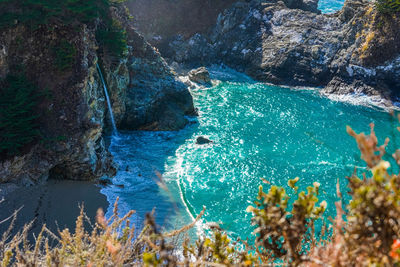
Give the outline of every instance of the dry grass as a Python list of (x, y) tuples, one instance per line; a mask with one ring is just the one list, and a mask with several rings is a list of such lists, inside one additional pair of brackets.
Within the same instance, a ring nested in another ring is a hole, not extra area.
[[(102, 210), (98, 211), (96, 222), (92, 224), (85, 214), (82, 207), (73, 233), (67, 228), (55, 234), (48, 230), (45, 225), (33, 244), (29, 244), (27, 237), (32, 223), (27, 225), (14, 236), (9, 235), (16, 219), (17, 212), (1, 223), (10, 223), (8, 230), (4, 232), (0, 240), (0, 262), (2, 267), (11, 266), (174, 266), (271, 266), (277, 263), (286, 266), (393, 266), (400, 263), (400, 173), (389, 173), (390, 164), (383, 160), (389, 139), (379, 146), (372, 123), (370, 135), (362, 133), (358, 134), (348, 127), (347, 132), (354, 137), (369, 170), (360, 178), (354, 174), (348, 178), (351, 200), (345, 211), (338, 182), (337, 193), (340, 200), (336, 204), (337, 215), (329, 227), (323, 226), (320, 235), (315, 235), (314, 222), (320, 219), (326, 205), (318, 200), (319, 183), (315, 183), (304, 192), (298, 192), (297, 178), (288, 182), (295, 194), (290, 195), (281, 187), (271, 186), (267, 193), (261, 187), (254, 205), (247, 208), (253, 215), (253, 223), (256, 227), (256, 239), (253, 245), (246, 240), (231, 240), (227, 234), (216, 225), (210, 227), (208, 235), (199, 237), (196, 241), (186, 238), (181, 242), (176, 242), (201, 219), (205, 209), (199, 214), (194, 222), (177, 230), (166, 233), (160, 231), (151, 213), (147, 215), (144, 227), (139, 233), (129, 222), (134, 210), (123, 216), (119, 215), (117, 201), (114, 206), (113, 217), (106, 219)], [(396, 163), (400, 166), (400, 149), (392, 155)], [(292, 205), (288, 205), (290, 198), (295, 198)], [(90, 224), (89, 230), (85, 228), (84, 224)], [(159, 185), (163, 187), (162, 177)]]

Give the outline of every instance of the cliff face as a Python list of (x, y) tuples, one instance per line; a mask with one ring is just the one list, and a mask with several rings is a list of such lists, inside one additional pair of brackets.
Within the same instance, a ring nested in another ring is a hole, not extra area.
[(178, 34), (189, 37), (196, 33), (204, 33), (213, 25), (219, 13), (239, 0), (180, 0), (176, 1), (164, 0), (132, 0), (126, 3), (134, 16), (137, 26), (145, 35), (150, 42), (155, 43), (161, 39), (168, 39)]
[(113, 62), (113, 59), (104, 54), (103, 64), (113, 104), (113, 109), (118, 129), (165, 130), (177, 130), (183, 128), (187, 122), (184, 115), (194, 115), (193, 101), (186, 85), (179, 81), (165, 61), (157, 51), (150, 45), (126, 22), (126, 29), (128, 38), (128, 52), (126, 56), (118, 62)]
[[(185, 115), (193, 113), (193, 102), (187, 87), (175, 79), (174, 75), (160, 55), (137, 33), (128, 26), (128, 40), (129, 50), (122, 59), (115, 60), (106, 54), (102, 55), (102, 61), (98, 57), (98, 49), (95, 38), (95, 30), (83, 25), (71, 27), (56, 25), (49, 27), (40, 27), (33, 31), (17, 25), (0, 32), (0, 79), (5, 78), (7, 74), (15, 72), (16, 66), (23, 66), (28, 79), (36, 84), (43, 94), (36, 109), (41, 135), (40, 141), (27, 146), (20, 155), (2, 160), (0, 164), (0, 183), (12, 183), (28, 185), (54, 178), (78, 180), (89, 180), (98, 178), (104, 175), (113, 176), (116, 170), (112, 158), (105, 145), (103, 135), (107, 128), (109, 117), (102, 84), (96, 68), (97, 61), (101, 63), (109, 88), (113, 109), (119, 126), (124, 129), (176, 130), (183, 127), (186, 123)], [(60, 71), (56, 66), (57, 50), (59, 43), (66, 40), (74, 47), (73, 66), (69, 69)]]
[(220, 13), (214, 24), (207, 32), (197, 33), (189, 37), (178, 35), (171, 39), (159, 41), (158, 47), (163, 55), (173, 61), (190, 65), (206, 65), (223, 63), (247, 74), (258, 80), (277, 84), (326, 87), (324, 93), (363, 93), (375, 95), (388, 100), (400, 91), (400, 70), (399, 29), (400, 21), (398, 17), (377, 15), (372, 2), (348, 0), (341, 11), (330, 15), (320, 14), (314, 8), (317, 2), (295, 1), (253, 0), (251, 1), (238, 1)]
[[(8, 159), (0, 163), (0, 182), (15, 182), (25, 184), (35, 183), (48, 178), (49, 174), (58, 178), (87, 180), (106, 174), (112, 175), (114, 171), (111, 156), (107, 151), (102, 136), (102, 130), (104, 114), (104, 99), (95, 65), (97, 61), (95, 40), (92, 32), (83, 25), (78, 34), (65, 27), (58, 26), (52, 29), (40, 28), (33, 33), (21, 25), (2, 32), (0, 36), (0, 46), (3, 52), (1, 56), (0, 72), (3, 78), (17, 65), (23, 64), (26, 76), (37, 84), (41, 91), (46, 91), (48, 96), (41, 99), (36, 111), (39, 116), (38, 121), (43, 138), (39, 143), (32, 145), (24, 155)], [(52, 48), (61, 40), (69, 40), (76, 49), (76, 56), (74, 65), (70, 70), (61, 72), (56, 68), (54, 51)]]

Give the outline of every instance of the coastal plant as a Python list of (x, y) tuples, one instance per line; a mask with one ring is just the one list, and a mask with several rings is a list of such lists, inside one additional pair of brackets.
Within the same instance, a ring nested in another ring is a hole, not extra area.
[(77, 53), (75, 47), (70, 43), (67, 40), (63, 39), (57, 45), (53, 47), (53, 50), (55, 54), (55, 65), (59, 71), (65, 71), (71, 69), (74, 62), (75, 62), (75, 58)]
[(8, 26), (12, 26), (15, 22), (24, 24), (28, 27), (34, 30), (43, 25), (59, 22), (63, 24), (73, 24), (77, 22), (84, 23), (91, 23), (97, 18), (107, 15), (110, 2), (107, 0), (88, 0), (84, 1), (76, 0), (63, 1), (45, 0), (23, 0), (17, 1), (7, 0), (3, 0), (0, 2), (2, 9), (1, 11), (2, 15), (1, 24)]
[(96, 39), (103, 50), (106, 50), (107, 53), (117, 58), (121, 58), (127, 50), (127, 39), (126, 32), (120, 24), (116, 21), (112, 19), (112, 22), (107, 25), (100, 25), (96, 32)]
[[(349, 178), (350, 195), (352, 199), (348, 207), (348, 211), (347, 218), (348, 222), (345, 229), (345, 239), (350, 250), (349, 257), (358, 257), (363, 256), (366, 260), (372, 264), (391, 265), (392, 263), (389, 253), (394, 242), (400, 235), (400, 173), (389, 173), (391, 165), (388, 161), (383, 160), (389, 139), (386, 139), (383, 145), (378, 146), (378, 141), (374, 131), (374, 125), (371, 123), (371, 135), (357, 134), (348, 126), (348, 133), (355, 138), (361, 153), (361, 157), (366, 163), (370, 170), (370, 177), (364, 173), (362, 178), (358, 177), (354, 174)], [(397, 150), (392, 156), (397, 164), (400, 165), (400, 150)]]
[[(351, 199), (346, 212), (343, 211), (341, 202), (336, 203), (337, 215), (333, 236), (330, 242), (312, 251), (310, 257), (320, 262), (334, 266), (392, 266), (399, 263), (400, 256), (399, 252), (400, 244), (399, 240), (400, 234), (400, 173), (390, 171), (391, 164), (384, 159), (389, 139), (386, 139), (383, 145), (378, 145), (378, 140), (374, 131), (374, 125), (370, 124), (371, 130), (369, 135), (362, 133), (357, 134), (351, 127), (347, 127), (348, 132), (356, 141), (361, 152), (361, 158), (365, 161), (369, 171), (363, 173), (362, 177), (358, 177), (355, 172), (348, 179), (349, 194)], [(396, 165), (400, 166), (400, 149), (396, 151), (392, 156)], [(343, 220), (342, 216), (346, 216), (346, 221)]]
[[(3, 266), (15, 265), (20, 266), (150, 266), (306, 266), (394, 266), (400, 264), (400, 175), (397, 171), (390, 171), (391, 165), (385, 156), (388, 139), (380, 146), (371, 123), (371, 134), (357, 133), (348, 126), (347, 131), (356, 140), (367, 169), (360, 178), (355, 172), (348, 178), (350, 201), (345, 210), (343, 206), (339, 183), (337, 188), (336, 217), (328, 232), (323, 223), (319, 234), (315, 233), (316, 221), (321, 219), (326, 208), (326, 202), (318, 200), (320, 184), (316, 183), (302, 191), (297, 185), (299, 178), (289, 180), (288, 185), (294, 193), (290, 194), (282, 187), (272, 186), (266, 192), (261, 185), (255, 203), (246, 210), (252, 214), (252, 222), (255, 228), (253, 241), (240, 239), (234, 240), (216, 224), (210, 225), (206, 233), (201, 235), (195, 241), (185, 237), (181, 242), (175, 242), (198, 222), (204, 213), (205, 209), (198, 215), (194, 222), (175, 231), (165, 232), (156, 224), (153, 214), (147, 214), (144, 227), (138, 232), (130, 222), (133, 210), (124, 216), (119, 215), (117, 201), (114, 207), (113, 216), (107, 220), (100, 209), (93, 225), (81, 208), (74, 233), (65, 228), (57, 234), (50, 232), (45, 225), (32, 246), (27, 241), (29, 225), (14, 236), (10, 236), (11, 230), (7, 230), (0, 241), (0, 258)], [(394, 164), (400, 165), (400, 149), (392, 155)], [(56, 241), (56, 246), (50, 246), (50, 240)]]
[(27, 145), (39, 138), (40, 135), (39, 128), (36, 122), (37, 116), (35, 110), (40, 94), (37, 87), (26, 78), (23, 72), (15, 75), (9, 74), (0, 84), (0, 155), (7, 156), (12, 156), (17, 154)]
[[(112, 53), (112, 56), (121, 57), (126, 49), (126, 35), (124, 30), (112, 17), (111, 12), (111, 8), (116, 5), (123, 3), (125, 0), (71, 0), (65, 1), (43, 0), (23, 0), (19, 1), (9, 0), (0, 0), (0, 28), (6, 28), (21, 24), (33, 31), (37, 30), (41, 27), (51, 27), (55, 24), (61, 24), (76, 29), (79, 24), (87, 24), (97, 29), (96, 38), (100, 45)], [(61, 63), (62, 68), (67, 66)], [(61, 46), (61, 49), (67, 47)]]
[(292, 197), (288, 195), (283, 187), (272, 186), (268, 193), (265, 193), (262, 186), (260, 186), (255, 206), (249, 206), (247, 210), (253, 214), (253, 224), (256, 225), (256, 245), (259, 251), (265, 258), (270, 257), (286, 259), (290, 265), (297, 265), (307, 260), (305, 256), (306, 252), (303, 246), (312, 243), (315, 235), (314, 231), (314, 224), (317, 219), (320, 219), (326, 208), (326, 202), (324, 201), (317, 205), (318, 202), (319, 184), (315, 183), (304, 191), (298, 192), (299, 188), (295, 185), (299, 181), (299, 177), (289, 181), (288, 184), (294, 191), (293, 195), (297, 197), (291, 205), (289, 204)]
[(391, 14), (400, 12), (400, 0), (376, 0), (375, 4), (376, 4), (377, 9), (380, 13), (387, 14)]

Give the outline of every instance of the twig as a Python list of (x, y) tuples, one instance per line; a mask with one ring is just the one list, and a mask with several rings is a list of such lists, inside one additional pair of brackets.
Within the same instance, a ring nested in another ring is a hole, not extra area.
[(183, 232), (185, 232), (194, 227), (196, 223), (200, 220), (203, 215), (204, 215), (206, 209), (203, 205), (203, 209), (200, 213), (191, 224), (185, 226), (178, 230), (175, 230), (169, 233), (165, 234), (163, 234), (164, 238), (165, 236), (166, 238), (175, 236)]
[[(11, 215), (5, 219), (1, 221), (0, 220), (0, 224), (2, 224), (9, 220), (17, 215), (17, 213), (25, 206), (21, 206), (20, 208), (14, 211), (12, 215)], [(1, 200), (0, 202), (1, 204)]]

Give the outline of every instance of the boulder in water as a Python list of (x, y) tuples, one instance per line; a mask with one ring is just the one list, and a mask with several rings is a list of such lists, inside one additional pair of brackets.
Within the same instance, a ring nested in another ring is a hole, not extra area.
[(196, 142), (196, 144), (200, 145), (212, 143), (214, 142), (202, 136), (198, 136), (200, 137), (197, 137)]
[(113, 184), (111, 180), (112, 179), (106, 178), (102, 178), (98, 180), (98, 184), (105, 187), (109, 186)]
[(208, 70), (204, 67), (199, 67), (201, 68), (191, 70), (189, 73), (189, 80), (196, 83), (203, 85), (210, 86), (211, 84), (210, 74), (209, 74)]

